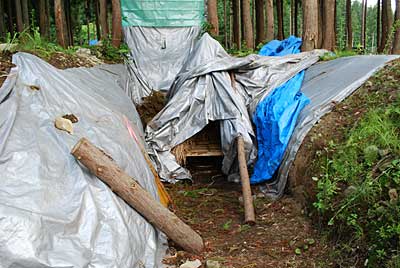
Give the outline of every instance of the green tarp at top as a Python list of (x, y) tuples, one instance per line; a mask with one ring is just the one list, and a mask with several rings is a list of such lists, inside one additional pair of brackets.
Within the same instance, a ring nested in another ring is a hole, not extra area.
[(123, 26), (167, 27), (177, 27), (200, 26), (203, 21), (204, 15), (204, 0), (146, 0), (121, 0), (122, 20)]

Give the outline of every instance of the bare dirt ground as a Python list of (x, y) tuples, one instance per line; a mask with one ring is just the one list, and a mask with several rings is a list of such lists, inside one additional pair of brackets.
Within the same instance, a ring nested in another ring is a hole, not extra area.
[[(256, 195), (255, 204), (257, 216), (255, 226), (243, 225), (243, 206), (240, 201), (241, 191), (240, 185), (227, 182), (225, 178), (218, 173), (215, 165), (202, 163), (196, 167), (192, 168), (194, 172), (194, 183), (183, 183), (167, 186), (170, 193), (176, 205), (176, 213), (201, 234), (206, 242), (207, 248), (204, 254), (200, 256), (196, 256), (185, 254), (177, 254), (177, 258), (168, 258), (167, 263), (178, 265), (188, 259), (210, 260), (217, 260), (224, 267), (231, 268), (305, 267), (328, 267), (329, 263), (325, 260), (329, 250), (329, 246), (314, 229), (310, 221), (303, 213), (302, 206), (296, 199), (289, 195), (276, 202), (271, 202), (257, 193), (257, 188), (253, 189)], [(195, 168), (203, 170), (203, 172), (196, 171)]]

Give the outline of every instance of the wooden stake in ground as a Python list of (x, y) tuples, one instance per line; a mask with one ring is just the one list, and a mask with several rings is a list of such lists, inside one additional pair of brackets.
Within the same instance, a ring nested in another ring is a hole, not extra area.
[(255, 225), (255, 214), (252, 195), (251, 190), (250, 182), (247, 167), (247, 163), (245, 155), (244, 144), (243, 137), (239, 136), (237, 139), (237, 143), (238, 157), (239, 166), (241, 181), (243, 195), (243, 199), (245, 216), (245, 224)]
[(198, 254), (203, 251), (204, 246), (202, 238), (197, 233), (181, 220), (173, 213), (163, 206), (150, 195), (146, 190), (142, 188), (136, 180), (127, 174), (107, 155), (84, 138), (82, 138), (74, 147), (70, 153), (100, 179), (108, 185), (114, 192), (143, 216), (152, 224), (185, 250), (189, 252)]

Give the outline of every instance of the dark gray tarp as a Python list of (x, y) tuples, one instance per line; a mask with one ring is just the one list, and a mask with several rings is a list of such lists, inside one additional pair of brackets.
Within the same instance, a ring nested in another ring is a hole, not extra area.
[[(268, 95), (271, 90), (282, 84), (302, 70), (314, 64), (324, 52), (319, 50), (280, 57), (271, 57), (252, 55), (242, 58), (237, 58), (229, 56), (219, 43), (205, 33), (196, 44), (192, 52), (187, 58), (171, 87), (168, 93), (168, 103), (164, 108), (148, 125), (146, 129), (146, 140), (150, 148), (150, 152), (156, 161), (161, 177), (169, 181), (190, 178), (190, 173), (176, 163), (174, 155), (170, 152), (172, 148), (188, 139), (200, 131), (211, 121), (220, 121), (221, 143), (224, 156), (222, 171), (229, 175), (229, 179), (235, 181), (239, 179), (237, 171), (235, 139), (240, 135), (244, 138), (246, 154), (249, 166), (253, 163), (256, 157), (255, 137), (251, 121), (251, 116), (258, 102)], [(230, 72), (235, 77), (233, 87)]]
[(136, 104), (141, 103), (143, 97), (149, 96), (152, 91), (168, 91), (177, 74), (180, 70), (187, 57), (191, 52), (200, 32), (200, 27), (196, 26), (190, 27), (163, 27), (124, 27), (124, 32), (125, 40), (130, 50), (129, 58), (127, 64), (129, 75), (126, 86), (127, 93)]
[[(0, 90), (0, 175), (1, 179), (0, 196), (0, 267), (124, 267), (128, 268), (139, 267), (153, 268), (160, 267), (164, 240), (151, 224), (112, 192), (108, 187), (78, 163), (70, 153), (71, 149), (81, 137), (86, 137), (109, 154), (127, 173), (131, 175), (156, 198), (158, 198), (153, 176), (134, 138), (130, 135), (128, 128), (134, 131), (139, 142), (143, 142), (143, 132), (139, 117), (132, 103), (119, 85), (124, 79), (125, 67), (121, 65), (59, 70), (33, 55), (22, 53), (18, 53), (13, 56), (13, 62), (16, 66)], [(74, 135), (54, 128), (54, 118), (72, 113), (80, 119), (74, 126)]]
[(305, 107), (298, 117), (297, 123), (285, 153), (284, 158), (278, 172), (277, 177), (273, 182), (265, 184), (262, 188), (263, 192), (275, 199), (281, 197), (284, 192), (288, 177), (289, 171), (303, 140), (311, 129), (319, 120), (322, 116), (331, 111), (335, 104), (342, 101), (351, 94), (376, 72), (388, 62), (400, 56), (374, 55), (368, 56), (356, 56), (341, 58), (326, 62), (316, 64), (309, 68), (305, 73), (305, 77), (301, 91), (311, 99), (311, 103)]

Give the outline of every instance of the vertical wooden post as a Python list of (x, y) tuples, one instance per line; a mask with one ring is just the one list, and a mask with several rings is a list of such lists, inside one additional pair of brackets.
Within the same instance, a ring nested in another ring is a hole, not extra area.
[(244, 208), (245, 216), (245, 224), (255, 225), (255, 214), (252, 195), (248, 171), (247, 168), (247, 163), (245, 155), (244, 145), (244, 141), (242, 136), (237, 137), (237, 144), (238, 158), (239, 166), (241, 181), (243, 197)]

